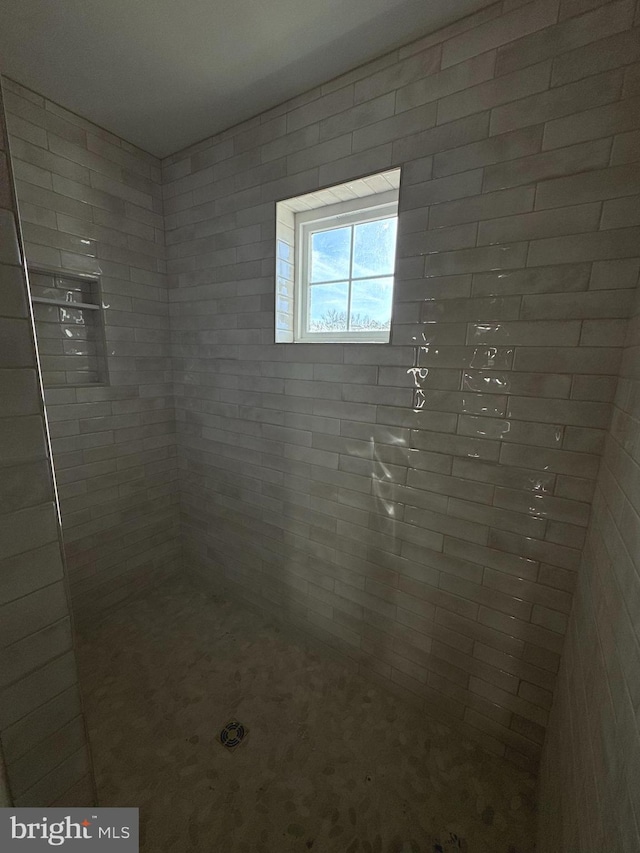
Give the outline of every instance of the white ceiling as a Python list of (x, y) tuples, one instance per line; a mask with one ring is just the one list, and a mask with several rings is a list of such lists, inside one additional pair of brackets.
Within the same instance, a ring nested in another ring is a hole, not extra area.
[(0, 0), (0, 72), (156, 155), (165, 156), (254, 115), (408, 41), (487, 5), (488, 0)]

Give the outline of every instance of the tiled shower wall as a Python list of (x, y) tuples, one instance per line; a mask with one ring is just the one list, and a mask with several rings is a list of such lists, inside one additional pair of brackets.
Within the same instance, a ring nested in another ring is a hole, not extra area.
[(597, 484), (590, 526), (568, 631), (544, 756), (541, 779), (540, 849), (545, 853), (599, 853), (608, 850), (632, 853), (640, 849), (640, 723), (638, 715), (640, 688), (640, 302), (630, 324), (612, 420)]
[[(599, 461), (607, 426), (631, 296), (638, 274), (639, 45), (637, 8), (627, 0), (595, 7), (591, 1), (500, 3), (164, 162), (170, 290), (166, 290), (158, 163), (152, 157), (28, 91), (9, 83), (8, 105), (21, 212), (32, 266), (101, 276), (111, 385), (48, 391), (75, 610), (82, 619), (171, 570), (178, 555), (175, 434), (168, 340), (168, 297), (172, 297), (184, 542), (189, 561), (200, 573), (331, 643), (362, 667), (517, 763), (535, 767), (546, 723)], [(398, 165), (403, 167), (397, 287), (392, 346), (273, 344), (275, 200)]]
[[(330, 643), (356, 663), (515, 762), (535, 768), (540, 754), (606, 431), (640, 254), (639, 167), (640, 44), (636, 1), (540, 0), (526, 4), (506, 0), (164, 161), (163, 171), (178, 424), (181, 501), (186, 560), (204, 576)], [(274, 201), (398, 165), (402, 166), (397, 282), (391, 346), (274, 344)]]
[(168, 295), (164, 270), (164, 240), (159, 162), (155, 158), (35, 94), (7, 80), (6, 106), (19, 203), (29, 268), (90, 274), (100, 278), (109, 383), (101, 385), (47, 389), (46, 396), (59, 489), (73, 605), (77, 618), (84, 619), (117, 602), (176, 568), (179, 553), (175, 424), (170, 370)]
[(40, 386), (17, 223), (16, 206), (12, 192), (2, 98), (0, 90), (0, 396), (1, 402), (0, 419), (0, 805), (92, 804), (94, 793), (78, 686), (69, 607), (65, 586), (58, 520)]

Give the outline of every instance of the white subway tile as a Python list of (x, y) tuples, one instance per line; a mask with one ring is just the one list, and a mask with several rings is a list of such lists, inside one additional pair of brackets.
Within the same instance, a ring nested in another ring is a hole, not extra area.
[(471, 31), (453, 38), (443, 45), (442, 64), (443, 68), (453, 65), (492, 48), (498, 47), (526, 34), (540, 30), (555, 23), (557, 19), (559, 3), (555, 0), (536, 0), (524, 7), (513, 11), (496, 19), (480, 25)]

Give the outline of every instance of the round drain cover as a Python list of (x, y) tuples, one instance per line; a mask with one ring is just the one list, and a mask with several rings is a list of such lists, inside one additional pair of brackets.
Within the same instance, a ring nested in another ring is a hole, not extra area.
[(227, 723), (220, 733), (220, 741), (226, 748), (233, 748), (239, 745), (242, 741), (245, 735), (245, 729), (243, 725), (237, 721), (234, 720)]

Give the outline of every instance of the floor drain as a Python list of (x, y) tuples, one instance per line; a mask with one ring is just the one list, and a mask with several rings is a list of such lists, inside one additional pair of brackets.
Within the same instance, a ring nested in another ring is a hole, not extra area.
[(220, 733), (219, 739), (221, 744), (227, 749), (232, 750), (238, 747), (243, 741), (248, 734), (248, 730), (239, 722), (235, 720), (230, 720), (223, 728)]

